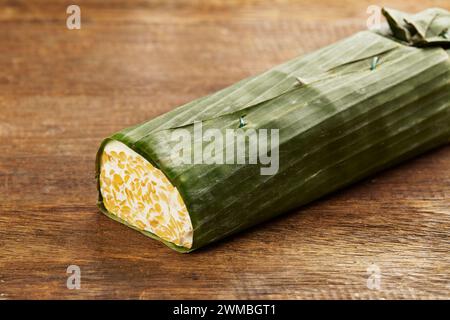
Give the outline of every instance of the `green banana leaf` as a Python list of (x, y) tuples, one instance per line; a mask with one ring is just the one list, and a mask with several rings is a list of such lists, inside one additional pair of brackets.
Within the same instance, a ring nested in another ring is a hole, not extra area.
[[(100, 172), (100, 156), (107, 142), (113, 140), (124, 143), (162, 171), (179, 191), (188, 209), (194, 231), (192, 248), (188, 249), (164, 241), (150, 232), (142, 232), (181, 252), (189, 252), (312, 201), (382, 170), (450, 141), (450, 61), (446, 31), (450, 26), (450, 13), (441, 9), (429, 9), (414, 16), (390, 9), (382, 9), (390, 27), (389, 32), (362, 31), (348, 38), (312, 53), (292, 60), (205, 97), (195, 100), (147, 122), (123, 130), (104, 140), (100, 147), (96, 163), (97, 180)], [(279, 129), (279, 169), (275, 175), (261, 175), (259, 166), (246, 164), (195, 164), (175, 165), (170, 155), (175, 143), (170, 137), (180, 129), (193, 133), (195, 123), (201, 122), (204, 130), (211, 128), (218, 129), (225, 134), (225, 130), (241, 127), (241, 118), (245, 116), (245, 125), (240, 129)], [(103, 212), (114, 219), (126, 224), (105, 209), (100, 191), (98, 205)]]

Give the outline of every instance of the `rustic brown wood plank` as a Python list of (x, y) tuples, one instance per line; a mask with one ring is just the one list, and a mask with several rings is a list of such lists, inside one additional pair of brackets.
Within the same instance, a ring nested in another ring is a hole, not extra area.
[[(179, 254), (105, 217), (97, 211), (94, 172), (95, 153), (102, 138), (121, 128), (147, 120), (183, 103), (214, 91), (293, 57), (316, 49), (365, 28), (366, 8), (372, 2), (351, 0), (285, 1), (77, 1), (82, 10), (82, 30), (70, 31), (65, 28), (65, 1), (0, 1), (0, 237), (0, 299), (105, 298), (288, 298), (450, 298), (450, 147), (441, 148), (287, 215), (189, 255)], [(410, 1), (392, 0), (378, 3), (413, 12), (434, 6), (450, 9), (448, 1)], [(68, 290), (66, 269), (71, 263), (82, 267), (81, 290)], [(381, 290), (368, 290), (366, 269), (374, 263), (381, 269)]]

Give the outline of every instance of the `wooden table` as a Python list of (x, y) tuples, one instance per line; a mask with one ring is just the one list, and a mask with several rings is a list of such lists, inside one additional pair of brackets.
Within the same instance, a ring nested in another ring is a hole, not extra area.
[[(105, 298), (241, 298), (246, 299), (265, 298), (450, 298), (450, 147), (441, 148), (285, 216), (189, 255), (179, 254), (105, 217), (97, 210), (94, 174), (94, 158), (101, 139), (120, 129), (154, 117), (180, 104), (209, 93), (296, 56), (316, 49), (365, 28), (367, 16), (366, 9), (373, 1), (348, 0), (274, 1), (75, 1), (81, 8), (81, 30), (67, 30), (66, 25), (66, 1), (0, 1), (0, 299)], [(448, 0), (394, 1), (388, 1), (391, 7), (414, 12), (433, 6), (450, 9)], [(68, 265), (81, 267), (81, 290), (69, 290), (66, 286)], [(378, 270), (381, 281), (379, 291), (374, 281)]]

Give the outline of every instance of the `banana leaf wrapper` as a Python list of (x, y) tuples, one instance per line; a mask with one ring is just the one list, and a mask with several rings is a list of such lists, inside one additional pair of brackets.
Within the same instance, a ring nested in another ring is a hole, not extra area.
[[(441, 9), (431, 9), (412, 15), (385, 8), (383, 12), (387, 19), (389, 28), (377, 31), (364, 31), (310, 54), (296, 58), (256, 76), (248, 78), (218, 92), (186, 104), (147, 122), (121, 131), (104, 140), (99, 149), (96, 164), (99, 194), (98, 205), (106, 215), (157, 240), (180, 252), (189, 252), (303, 205), (364, 178), (450, 141), (450, 78), (449, 39), (450, 13)], [(108, 210), (102, 193), (100, 180), (104, 150), (111, 142), (120, 142), (145, 160), (177, 190), (184, 204), (192, 228), (190, 243), (175, 242)], [(204, 131), (210, 128), (218, 129), (222, 132), (242, 126), (242, 130), (275, 128), (279, 130), (279, 169), (274, 175), (262, 175), (258, 165), (242, 164), (175, 164), (171, 152), (174, 147), (172, 136), (178, 130), (187, 130), (193, 134), (195, 123), (201, 123)]]

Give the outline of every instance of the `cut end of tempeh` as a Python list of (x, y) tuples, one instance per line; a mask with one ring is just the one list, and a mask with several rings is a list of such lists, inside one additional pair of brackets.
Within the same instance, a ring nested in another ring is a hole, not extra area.
[(185, 204), (179, 192), (162, 172), (137, 153), (121, 142), (111, 141), (105, 147), (101, 156), (100, 179), (100, 190), (105, 208), (113, 215), (139, 230), (150, 232), (162, 239), (176, 245), (190, 249), (193, 241), (193, 230), (191, 220)]

